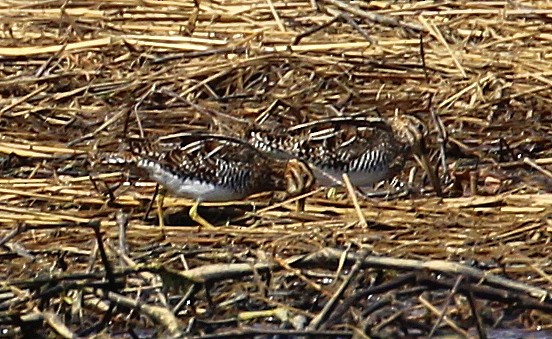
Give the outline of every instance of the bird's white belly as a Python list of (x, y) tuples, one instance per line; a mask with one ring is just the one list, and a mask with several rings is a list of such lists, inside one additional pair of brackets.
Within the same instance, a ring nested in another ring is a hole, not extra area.
[[(385, 169), (369, 171), (352, 171), (347, 173), (352, 185), (357, 187), (370, 186), (383, 180), (388, 179), (389, 170)], [(339, 186), (343, 181), (342, 174), (345, 172), (333, 170), (315, 168), (313, 171), (318, 185), (323, 186)]]
[(184, 197), (196, 200), (211, 202), (238, 200), (244, 198), (247, 194), (223, 186), (194, 179), (181, 177), (163, 169), (161, 166), (155, 163), (143, 161), (138, 164), (141, 168), (147, 170), (150, 178), (162, 185), (169, 191), (178, 196)]

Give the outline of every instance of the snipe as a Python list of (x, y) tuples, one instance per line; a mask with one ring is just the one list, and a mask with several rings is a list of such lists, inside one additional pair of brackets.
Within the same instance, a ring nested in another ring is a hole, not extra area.
[(389, 119), (360, 117), (333, 117), (300, 124), (287, 128), (269, 130), (255, 129), (249, 131), (246, 137), (249, 143), (259, 150), (284, 158), (294, 158), (302, 160), (310, 164), (318, 184), (325, 186), (334, 186), (342, 181), (342, 173), (347, 173), (353, 186), (367, 186), (383, 180), (393, 178), (402, 170), (408, 157), (414, 156), (426, 171), (437, 194), (441, 196), (441, 187), (438, 179), (428, 160), (425, 144), (427, 129), (419, 119), (409, 115), (401, 115)]
[(213, 227), (196, 213), (200, 202), (214, 202), (238, 200), (253, 194), (268, 191), (284, 191), (288, 197), (302, 194), (312, 186), (314, 179), (309, 167), (302, 160), (290, 159), (276, 159), (261, 152), (243, 141), (226, 136), (200, 133), (180, 133), (181, 143), (161, 143), (131, 142), (131, 152), (126, 155), (124, 162), (133, 166), (142, 175), (160, 184), (167, 190), (175, 195), (190, 198), (196, 202), (190, 210), (190, 217), (201, 225), (207, 227)]

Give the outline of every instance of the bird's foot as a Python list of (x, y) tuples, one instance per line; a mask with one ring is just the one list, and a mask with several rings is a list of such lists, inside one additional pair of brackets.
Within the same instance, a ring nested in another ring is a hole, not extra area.
[(198, 209), (200, 202), (196, 201), (192, 206), (189, 211), (189, 215), (192, 220), (199, 224), (199, 226), (204, 228), (207, 229), (216, 229), (216, 227), (210, 223), (205, 219), (199, 215), (198, 210)]

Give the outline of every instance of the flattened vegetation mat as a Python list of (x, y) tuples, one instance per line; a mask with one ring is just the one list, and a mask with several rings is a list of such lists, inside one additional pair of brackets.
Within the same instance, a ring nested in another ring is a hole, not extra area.
[[(552, 5), (546, 1), (287, 1), (265, 0), (221, 1), (35, 1), (0, 1), (0, 172), (0, 325), (2, 336), (28, 336), (149, 338), (153, 337), (227, 338), (246, 337), (425, 337), (429, 336), (502, 337), (509, 335), (552, 335), (551, 220), (552, 192), (551, 35), (546, 29), (552, 17)], [(275, 201), (268, 192), (243, 201), (202, 205), (200, 211), (217, 229), (200, 228), (185, 216), (193, 201), (169, 196), (164, 199), (164, 228), (156, 217), (155, 183), (129, 176), (126, 170), (101, 161), (103, 154), (120, 151), (126, 136), (159, 138), (185, 131), (209, 131), (234, 136), (253, 123), (288, 126), (329, 116), (351, 115), (392, 117), (395, 113), (415, 115), (426, 123), (430, 132), (427, 143), (444, 189), (444, 197), (436, 197), (414, 160), (409, 162), (401, 175), (402, 182), (411, 182), (414, 192), (407, 197), (355, 198), (343, 187), (331, 192), (319, 188), (308, 194), (304, 211), (297, 211), (293, 200)]]

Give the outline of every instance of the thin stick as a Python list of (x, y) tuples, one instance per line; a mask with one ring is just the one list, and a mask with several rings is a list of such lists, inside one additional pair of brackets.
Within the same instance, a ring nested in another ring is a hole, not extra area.
[(325, 1), (334, 5), (339, 8), (348, 12), (352, 14), (369, 20), (381, 24), (396, 27), (400, 27), (412, 30), (418, 32), (427, 32), (427, 29), (422, 26), (416, 24), (410, 23), (405, 23), (390, 17), (378, 14), (367, 12), (358, 8), (358, 7), (351, 5), (339, 0), (325, 0)]
[(31, 98), (42, 92), (47, 89), (51, 85), (47, 83), (46, 83), (41, 86), (40, 86), (28, 94), (3, 107), (0, 110), (0, 119), (4, 113), (13, 108), (25, 102)]
[[(456, 323), (446, 316), (443, 316), (443, 320), (456, 332), (464, 337), (464, 338), (468, 338), (468, 332), (465, 331), (456, 324)], [(424, 297), (420, 296), (418, 299), (426, 308), (434, 314), (439, 315), (441, 315), (440, 314), (439, 310), (426, 299)]]
[(357, 197), (356, 192), (353, 187), (347, 174), (343, 173), (342, 177), (346, 187), (349, 195), (353, 203), (356, 212), (359, 219), (359, 224), (361, 228), (366, 228), (369, 226), (368, 225), (360, 207)]
[(272, 2), (272, 0), (266, 0), (266, 1), (275, 20), (281, 32), (286, 32), (285, 26), (283, 24)]
[(523, 160), (523, 162), (529, 165), (540, 172), (552, 179), (552, 172), (546, 169), (539, 165), (529, 158), (527, 157), (526, 156)]
[(453, 287), (448, 295), (441, 311), (439, 317), (433, 326), (428, 336), (428, 337), (432, 337), (439, 326), (441, 322), (446, 315), (446, 312), (449, 306), (453, 296), (456, 294), (459, 285), (462, 281), (463, 280), (463, 276), (461, 275), (459, 276), (458, 276)]

